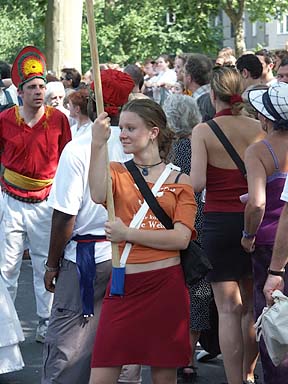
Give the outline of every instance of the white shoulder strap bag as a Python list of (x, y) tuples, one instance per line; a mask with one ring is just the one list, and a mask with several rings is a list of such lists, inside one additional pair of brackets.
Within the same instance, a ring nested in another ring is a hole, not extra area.
[(256, 330), (256, 338), (258, 342), (262, 335), (269, 355), (274, 365), (277, 366), (284, 360), (288, 352), (288, 298), (280, 290), (276, 290), (271, 294), (274, 299), (274, 304), (270, 307), (264, 307), (262, 314), (258, 318), (254, 326)]

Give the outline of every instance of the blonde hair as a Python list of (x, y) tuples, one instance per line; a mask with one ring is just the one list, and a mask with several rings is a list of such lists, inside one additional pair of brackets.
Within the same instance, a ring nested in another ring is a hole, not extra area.
[(231, 98), (235, 96), (240, 96), (243, 91), (242, 79), (240, 73), (235, 68), (229, 67), (215, 67), (213, 70), (211, 82), (211, 88), (218, 99), (224, 102), (231, 104), (232, 115), (239, 115), (244, 105), (243, 101), (231, 103)]

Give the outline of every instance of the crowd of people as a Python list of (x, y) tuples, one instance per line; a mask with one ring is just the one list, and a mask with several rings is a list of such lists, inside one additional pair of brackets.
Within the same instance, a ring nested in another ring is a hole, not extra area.
[[(41, 383), (83, 384), (141, 383), (141, 366), (150, 365), (153, 384), (197, 383), (196, 345), (202, 333), (213, 326), (209, 311), (212, 301), (216, 303), (219, 320), (219, 352), (205, 354), (206, 361), (221, 352), (228, 384), (259, 384), (254, 370), (260, 355), (264, 384), (286, 384), (288, 371), (288, 358), (275, 368), (263, 340), (256, 342), (254, 324), (266, 304), (273, 305), (272, 292), (277, 288), (288, 294), (288, 273), (284, 270), (288, 259), (287, 227), (288, 170), (288, 52), (284, 50), (247, 52), (237, 58), (231, 48), (221, 48), (215, 61), (200, 52), (174, 55), (160, 54), (157, 58), (123, 66), (101, 63), (100, 68), (105, 113), (98, 114), (92, 68), (83, 75), (76, 68), (63, 68), (59, 77), (52, 71), (47, 72), (45, 56), (35, 47), (29, 45), (20, 51), (12, 65), (0, 61), (0, 148), (1, 170), (0, 219), (0, 300), (5, 309), (0, 312), (0, 373), (22, 370), (24, 364), (19, 346), (24, 337), (14, 304), (24, 251), (29, 251), (33, 270), (33, 281), (38, 321), (35, 340), (43, 344), (43, 367)], [(191, 240), (200, 243), (213, 268), (193, 284), (185, 284), (179, 251), (186, 249)], [(135, 174), (147, 185), (173, 223), (173, 229), (167, 229), (138, 187)], [(107, 217), (108, 195), (114, 201), (115, 221)], [(112, 253), (111, 244), (117, 244), (120, 261)]]

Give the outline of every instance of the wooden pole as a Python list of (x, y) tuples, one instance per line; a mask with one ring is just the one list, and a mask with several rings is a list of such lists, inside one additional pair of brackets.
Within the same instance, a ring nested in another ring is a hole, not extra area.
[[(94, 18), (94, 13), (93, 0), (86, 0), (86, 4), (88, 25), (90, 44), (90, 48), (92, 64), (93, 72), (94, 88), (96, 103), (97, 112), (97, 116), (104, 111), (103, 97), (102, 90), (102, 86), (100, 72), (99, 58), (97, 41), (96, 34), (96, 28)], [(111, 178), (110, 174), (110, 170), (107, 145), (106, 148), (106, 158), (107, 180), (107, 206), (109, 221), (115, 221), (115, 215), (113, 199)], [(115, 267), (120, 267), (120, 263), (119, 252), (117, 243), (112, 243), (112, 265)]]

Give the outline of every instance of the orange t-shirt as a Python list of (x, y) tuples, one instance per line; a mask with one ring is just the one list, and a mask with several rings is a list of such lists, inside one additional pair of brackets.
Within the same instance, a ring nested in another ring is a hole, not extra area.
[[(190, 185), (174, 183), (172, 184), (163, 184), (157, 195), (157, 200), (161, 206), (171, 218), (173, 223), (179, 222), (188, 227), (192, 232), (191, 238), (195, 239), (197, 234), (194, 228), (194, 223), (197, 210), (194, 195), (193, 189)], [(115, 210), (115, 215), (121, 218), (124, 223), (128, 226), (144, 201), (143, 197), (130, 174), (122, 164), (114, 162), (110, 163)], [(127, 262), (132, 264), (137, 263), (143, 263), (156, 261), (174, 257), (179, 255), (179, 251), (175, 250), (161, 250), (143, 246), (143, 245), (134, 244), (131, 249)], [(167, 230), (150, 209), (149, 209), (139, 229), (148, 230)], [(121, 255), (126, 242), (121, 242), (118, 247)], [(153, 183), (148, 183), (149, 187), (153, 187)]]

